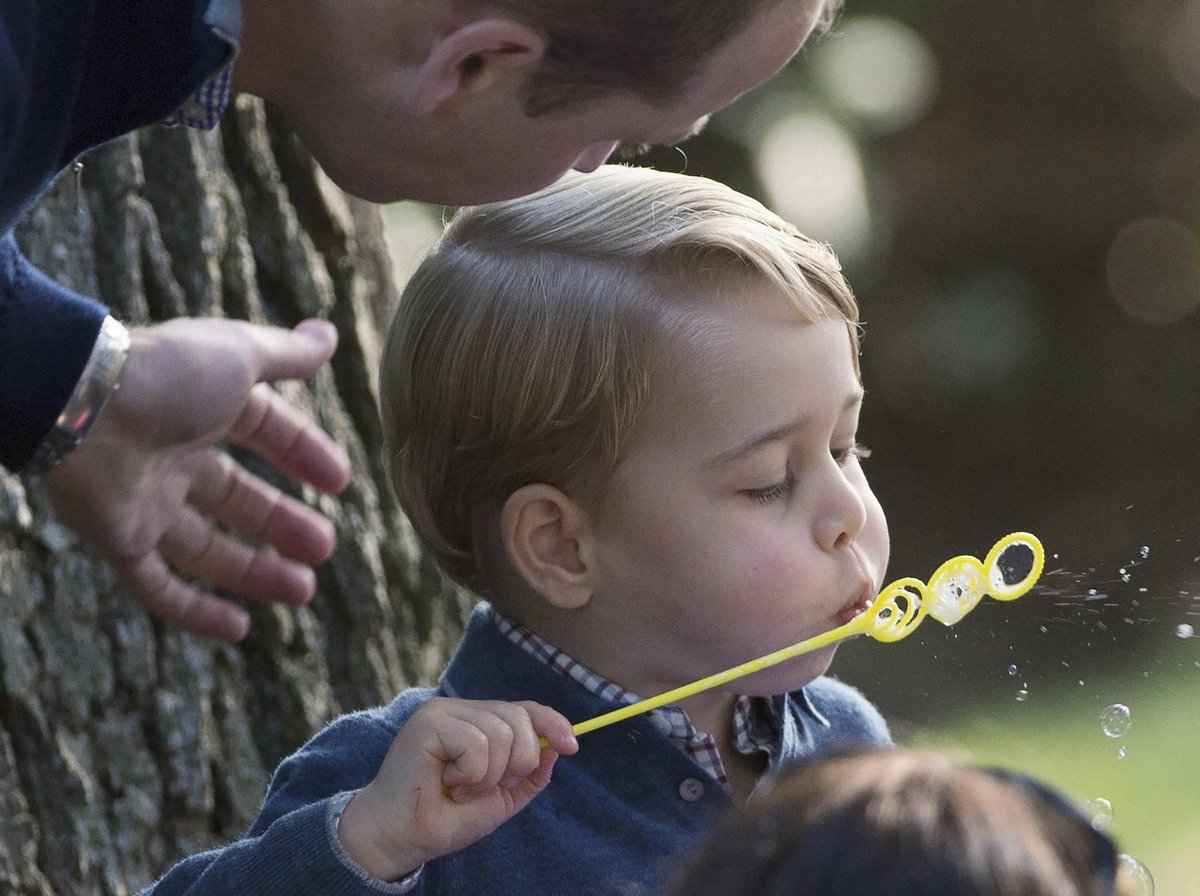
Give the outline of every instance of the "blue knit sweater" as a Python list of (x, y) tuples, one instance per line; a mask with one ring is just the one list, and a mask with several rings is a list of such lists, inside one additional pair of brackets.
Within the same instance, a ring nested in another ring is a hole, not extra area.
[[(582, 720), (615, 708), (514, 646), (478, 608), (438, 688), (406, 690), (389, 706), (344, 716), (279, 766), (259, 815), (244, 840), (185, 860), (147, 891), (147, 895), (361, 896), (406, 892), (452, 896), (585, 894), (598, 896), (657, 893), (731, 802), (724, 790), (642, 715), (583, 736), (578, 755), (558, 760), (550, 786), (524, 811), (471, 848), (426, 864), (411, 891), (373, 880), (346, 855), (336, 840), (335, 826), (340, 794), (361, 788), (372, 780), (400, 726), (424, 701), (436, 694), (473, 699), (534, 700), (554, 707), (571, 720)], [(848, 742), (891, 743), (883, 718), (854, 688), (822, 677), (801, 691), (776, 698), (782, 725), (781, 751), (770, 760), (773, 768), (820, 750)]]
[(57, 418), (86, 363), (107, 309), (100, 304), (63, 288), (34, 269), (19, 252), (11, 231), (16, 222), (62, 168), (84, 151), (169, 114), (230, 55), (232, 49), (205, 24), (206, 13), (217, 0), (0, 0), (0, 465), (15, 471), (28, 461)]

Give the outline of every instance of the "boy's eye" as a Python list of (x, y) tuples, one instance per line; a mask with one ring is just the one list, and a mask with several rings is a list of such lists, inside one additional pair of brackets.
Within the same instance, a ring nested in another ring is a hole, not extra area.
[(790, 475), (783, 480), (765, 487), (744, 490), (743, 494), (760, 504), (769, 504), (784, 496), (790, 491), (792, 484), (792, 479)]
[(870, 449), (856, 441), (845, 447), (830, 450), (836, 462), (840, 465), (845, 465), (853, 459), (861, 460), (867, 458), (871, 455)]

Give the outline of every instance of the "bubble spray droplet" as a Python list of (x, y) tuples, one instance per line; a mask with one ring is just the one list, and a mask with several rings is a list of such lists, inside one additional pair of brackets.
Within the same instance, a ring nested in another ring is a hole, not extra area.
[(1124, 704), (1117, 703), (1109, 706), (1102, 711), (1100, 715), (1101, 727), (1105, 735), (1112, 738), (1119, 738), (1125, 736), (1130, 729), (1132, 722), (1130, 709)]
[(1118, 877), (1124, 887), (1119, 891), (1125, 896), (1154, 896), (1155, 890), (1153, 878), (1148, 869), (1141, 861), (1127, 854), (1121, 854), (1118, 858)]
[(1114, 818), (1114, 812), (1111, 802), (1104, 798), (1101, 797), (1086, 801), (1083, 808), (1093, 828), (1102, 832), (1106, 832), (1111, 828)]

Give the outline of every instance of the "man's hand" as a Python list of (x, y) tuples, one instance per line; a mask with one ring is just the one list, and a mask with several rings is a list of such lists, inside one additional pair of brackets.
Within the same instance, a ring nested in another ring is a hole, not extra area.
[(337, 343), (336, 330), (325, 321), (305, 321), (292, 330), (221, 319), (180, 319), (131, 331), (131, 346), (118, 385), (88, 435), (45, 479), (60, 519), (101, 550), (142, 607), (172, 625), (197, 634), (228, 641), (242, 639), (250, 625), (245, 610), (189, 582), (194, 580), (255, 600), (301, 605), (314, 596), (315, 575), (311, 567), (329, 558), (334, 546), (333, 526), (322, 515), (251, 474), (214, 446), (224, 438), (257, 454), (285, 474), (331, 494), (344, 489), (350, 476), (346, 453), (304, 415), (289, 405), (267, 385), (268, 381), (311, 377), (332, 355)]
[[(552, 768), (559, 755), (573, 755), (579, 748), (568, 721), (554, 709), (532, 702), (513, 703), (434, 698), (422, 705), (401, 728), (373, 781), (352, 798), (339, 821), (338, 836), (348, 853), (366, 870), (381, 881), (399, 880), (427, 861), (463, 849), (487, 835), (526, 807), (550, 782)], [(539, 746), (543, 736), (548, 746)]]

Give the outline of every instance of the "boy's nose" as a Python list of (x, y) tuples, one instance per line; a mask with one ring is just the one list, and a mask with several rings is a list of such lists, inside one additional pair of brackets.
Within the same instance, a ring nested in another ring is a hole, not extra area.
[(835, 464), (836, 476), (831, 476), (816, 524), (816, 538), (822, 549), (831, 552), (852, 542), (865, 525), (867, 513), (865, 503), (852, 482), (848, 480), (842, 469)]

